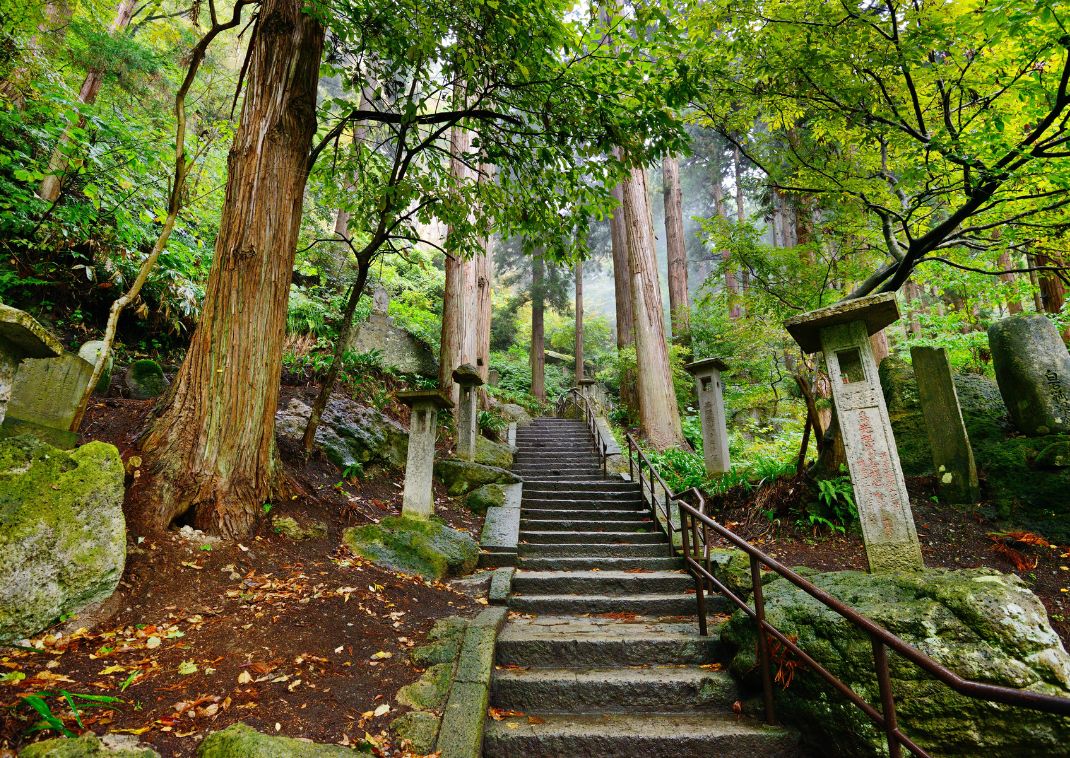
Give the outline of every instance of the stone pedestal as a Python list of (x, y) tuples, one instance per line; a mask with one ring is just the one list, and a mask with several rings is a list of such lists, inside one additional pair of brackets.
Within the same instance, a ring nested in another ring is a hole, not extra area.
[(63, 352), (61, 343), (38, 322), (23, 311), (0, 304), (0, 423), (4, 420), (15, 382), (15, 376), (20, 363), (26, 359), (55, 357)]
[(1023, 433), (1032, 437), (1059, 432), (1070, 432), (1070, 355), (1054, 324), (1043, 315), (1010, 317), (989, 326), (988, 336), (997, 383), (1012, 422)]
[(474, 462), (476, 449), (476, 438), (478, 434), (478, 395), (477, 388), (484, 383), (478, 369), (470, 364), (462, 364), (452, 374), (454, 382), (459, 386), (459, 394), (457, 424), (457, 457)]
[(433, 490), (433, 476), (438, 413), (441, 409), (452, 409), (452, 403), (438, 391), (412, 391), (398, 393), (398, 399), (412, 408), (411, 412), (403, 497), (403, 515), (427, 518), (432, 515), (434, 507)]
[(823, 351), (830, 378), (834, 403), (847, 457), (869, 564), (870, 572), (914, 570), (924, 566), (900, 463), (869, 337), (898, 319), (899, 313), (894, 294), (888, 293), (849, 301), (811, 312), (787, 321), (784, 325), (806, 353)]
[(686, 365), (686, 370), (695, 377), (698, 403), (702, 428), (704, 458), (707, 475), (719, 475), (729, 471), (731, 467), (721, 373), (728, 366), (719, 358), (709, 358)]
[(918, 387), (921, 409), (932, 454), (933, 464), (939, 480), (941, 493), (949, 503), (976, 503), (979, 498), (979, 485), (973, 453), (959, 404), (946, 349), (930, 347), (913, 347), (911, 351), (912, 364)]

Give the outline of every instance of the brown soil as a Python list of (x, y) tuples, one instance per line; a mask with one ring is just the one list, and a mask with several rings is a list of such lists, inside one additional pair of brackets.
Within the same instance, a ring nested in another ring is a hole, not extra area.
[[(1058, 546), (1032, 533), (1008, 531), (1005, 526), (998, 526), (986, 515), (984, 507), (966, 508), (933, 502), (936, 488), (932, 477), (908, 478), (912, 509), (926, 565), (930, 567), (957, 568), (985, 567), (1019, 575), (1044, 604), (1053, 627), (1070, 650), (1070, 546)], [(800, 506), (813, 498), (809, 485), (798, 479), (785, 479), (754, 492), (732, 491), (721, 502), (711, 501), (710, 513), (722, 524), (787, 566), (805, 566), (821, 571), (866, 569), (865, 550), (857, 527), (843, 535), (832, 534), (825, 528), (809, 529), (796, 524)], [(770, 520), (763, 512), (775, 511), (774, 520)]]
[[(58, 732), (25, 733), (39, 718), (22, 699), (24, 695), (43, 692), (115, 697), (122, 702), (81, 709), (83, 727), (98, 732), (133, 732), (165, 756), (191, 756), (204, 734), (241, 721), (263, 731), (331, 743), (358, 744), (368, 733), (380, 742), (380, 755), (401, 754), (381, 732), (403, 709), (392, 701), (397, 689), (420, 675), (408, 660), (408, 650), (421, 642), (436, 619), (453, 614), (471, 615), (485, 602), (451, 586), (394, 572), (352, 556), (341, 544), (341, 530), (401, 512), (400, 473), (369, 470), (362, 481), (341, 482), (338, 468), (318, 456), (307, 462), (285, 448), (280, 452), (300, 496), (272, 506), (269, 516), (288, 515), (303, 523), (320, 520), (328, 525), (328, 538), (295, 542), (273, 532), (266, 517), (253, 537), (239, 544), (177, 534), (153, 535), (128, 520), (128, 560), (118, 592), (102, 607), (32, 640), (38, 651), (0, 647), (0, 676), (21, 673), (27, 678), (0, 684), (0, 752)], [(153, 403), (111, 397), (93, 404), (82, 436), (116, 443), (125, 461), (136, 454), (136, 438)], [(479, 519), (437, 489), (438, 513), (454, 527), (478, 533)], [(56, 695), (45, 701), (74, 733), (81, 731), (70, 708)], [(283, 388), (283, 403), (296, 394), (310, 397), (316, 388)]]

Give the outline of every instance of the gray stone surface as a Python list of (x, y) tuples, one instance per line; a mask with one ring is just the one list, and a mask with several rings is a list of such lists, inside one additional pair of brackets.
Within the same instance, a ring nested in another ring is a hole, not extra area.
[[(964, 569), (869, 575), (856, 571), (810, 574), (808, 580), (962, 677), (991, 684), (1066, 697), (1070, 696), (1070, 659), (1048, 622), (1044, 606), (1019, 578), (985, 569)], [(1065, 755), (1070, 731), (1070, 718), (968, 698), (957, 694), (896, 655), (889, 655), (900, 726), (934, 756), (985, 756), (995, 758)], [(871, 703), (879, 706), (880, 698), (872, 666), (870, 638), (839, 615), (782, 578), (766, 583), (764, 594), (767, 619), (784, 634), (795, 636), (799, 646)], [(779, 717), (808, 734), (827, 756), (887, 756), (880, 733), (857, 708), (846, 706), (820, 677), (799, 665), (790, 688), (775, 688)], [(736, 613), (722, 632), (723, 640), (738, 647), (731, 670), (754, 682), (755, 638), (753, 621)]]
[(358, 756), (369, 756), (371, 754), (337, 745), (319, 744), (307, 740), (275, 735), (263, 734), (242, 723), (236, 723), (224, 730), (211, 733), (201, 743), (196, 752), (197, 758), (354, 758)]
[(980, 491), (975, 461), (959, 403), (946, 348), (912, 347), (911, 359), (917, 382), (920, 403), (932, 454), (934, 468), (937, 474), (941, 493), (949, 503), (974, 503), (979, 500)]
[(27, 359), (35, 358), (39, 359), (53, 357), (62, 354), (62, 346), (46, 329), (28, 314), (0, 303), (0, 424), (4, 421), (10, 397), (11, 397), (20, 363)]
[(482, 385), (483, 381), (477, 368), (470, 364), (462, 364), (453, 371), (453, 380), (459, 387), (459, 397), (457, 409), (457, 456), (472, 462), (476, 457), (476, 445), (478, 434), (478, 387)]
[(849, 467), (870, 570), (874, 572), (911, 570), (924, 567), (904, 479), (869, 337), (869, 327), (865, 321), (850, 321), (829, 326), (821, 330), (820, 336)]
[[(78, 355), (95, 368), (100, 359), (104, 344), (103, 340), (92, 340), (86, 342), (79, 348)], [(114, 357), (110, 352), (106, 360), (106, 365), (94, 390), (97, 394), (106, 394), (110, 388), (111, 376), (114, 365)]]
[(491, 605), (503, 605), (507, 603), (509, 595), (511, 591), (512, 581), (516, 571), (515, 567), (509, 566), (504, 566), (494, 570), (488, 594), (488, 600)]
[(868, 336), (872, 336), (899, 319), (899, 312), (895, 293), (884, 293), (840, 302), (827, 307), (803, 314), (786, 321), (784, 325), (789, 333), (806, 353), (814, 353), (823, 350), (821, 334), (826, 328), (855, 322), (861, 322)]
[(387, 516), (378, 523), (346, 529), (342, 540), (356, 554), (392, 568), (436, 579), (467, 574), (475, 568), (479, 555), (478, 545), (468, 533), (453, 529), (433, 517)]
[(508, 403), (504, 403), (497, 407), (500, 411), (518, 425), (518, 427), (524, 427), (532, 424), (532, 418), (526, 409), (519, 405)]
[(19, 751), (19, 758), (160, 758), (160, 754), (147, 746), (139, 744), (137, 738), (132, 735), (110, 734), (99, 738), (91, 732), (77, 737), (70, 738), (62, 737), (50, 739), (31, 744)]
[(377, 350), (382, 353), (383, 365), (405, 374), (416, 374), (429, 377), (437, 377), (438, 367), (430, 348), (402, 328), (395, 325), (390, 317), (382, 313), (372, 313), (366, 322), (360, 324), (350, 344), (350, 350), (359, 353), (365, 353)]
[(11, 417), (49, 428), (60, 430), (69, 430), (79, 403), (93, 372), (93, 366), (77, 355), (63, 352), (59, 357), (27, 360), (19, 366), (7, 411)]
[(513, 465), (516, 448), (512, 445), (495, 442), (479, 435), (476, 439), (474, 461), (480, 464), (502, 468), (509, 468)]
[(392, 722), (390, 727), (400, 741), (410, 741), (413, 751), (419, 755), (425, 755), (433, 753), (436, 740), (439, 732), (440, 718), (436, 714), (424, 711), (411, 711), (404, 714)]
[(458, 496), (488, 484), (516, 484), (522, 480), (514, 473), (505, 469), (456, 459), (447, 459), (436, 463), (434, 467), (434, 474), (446, 485), (449, 495)]
[[(341, 469), (357, 464), (362, 466), (374, 463), (396, 466), (404, 465), (406, 459), (408, 436), (404, 427), (375, 409), (359, 405), (347, 397), (332, 395), (327, 404), (314, 440), (329, 460)], [(295, 398), (276, 413), (276, 436), (294, 445), (300, 445), (312, 408), (300, 400)]]
[(403, 393), (398, 397), (411, 407), (409, 435), (407, 450), (403, 499), (403, 513), (410, 516), (429, 517), (434, 511), (433, 485), (434, 461), (438, 422), (438, 413), (440, 409), (451, 407), (451, 403), (437, 392)]
[(712, 476), (728, 472), (731, 468), (721, 372), (728, 367), (719, 359), (714, 358), (695, 362), (688, 365), (687, 370), (695, 377), (696, 391), (702, 428), (704, 461), (707, 473)]
[(118, 585), (126, 560), (126, 531), (122, 507), (124, 492), (124, 467), (115, 446), (94, 441), (69, 453), (47, 445), (32, 437), (22, 436), (0, 440), (0, 643), (35, 634), (65, 614), (71, 614), (109, 597)]
[(996, 322), (989, 327), (988, 334), (994, 369), (1001, 394), (1013, 423), (1024, 434), (1035, 436), (1059, 432), (1070, 432), (1070, 356), (1055, 325), (1042, 315), (1012, 317)]
[(168, 383), (161, 366), (155, 361), (150, 359), (141, 359), (130, 364), (127, 368), (124, 377), (127, 388), (134, 399), (144, 400), (158, 397), (167, 391)]

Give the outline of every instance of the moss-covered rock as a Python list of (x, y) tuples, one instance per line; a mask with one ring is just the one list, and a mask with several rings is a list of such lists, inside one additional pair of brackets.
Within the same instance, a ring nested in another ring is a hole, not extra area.
[(466, 574), (475, 568), (479, 551), (477, 543), (469, 534), (452, 529), (437, 519), (421, 519), (403, 516), (391, 516), (383, 519), (380, 523), (346, 529), (343, 540), (354, 553), (397, 570), (418, 574), (435, 579)]
[(126, 385), (132, 397), (141, 400), (154, 398), (160, 396), (167, 390), (168, 384), (160, 364), (150, 359), (142, 359), (129, 364), (125, 376)]
[(122, 505), (124, 493), (124, 469), (116, 447), (95, 441), (71, 451), (58, 450), (28, 435), (0, 440), (0, 643), (35, 634), (65, 614), (70, 614), (110, 596), (117, 586), (126, 561), (126, 533)]
[(299, 524), (294, 518), (287, 516), (275, 516), (272, 521), (273, 531), (296, 541), (300, 541), (308, 539), (321, 539), (326, 537), (328, 532), (327, 525), (319, 521), (311, 521), (304, 525)]
[(1035, 461), (1035, 465), (1039, 468), (1063, 468), (1070, 467), (1070, 438), (1054, 442), (1038, 452)]
[[(330, 461), (342, 469), (355, 465), (378, 463), (399, 467), (405, 465), (407, 456), (408, 434), (404, 427), (373, 408), (362, 406), (345, 397), (332, 396), (325, 409), (314, 440)], [(276, 414), (276, 435), (296, 445), (302, 438), (311, 412), (310, 406), (295, 398)]]
[(477, 436), (476, 442), (475, 463), (501, 468), (509, 468), (513, 465), (513, 461), (516, 448), (506, 444), (498, 443), (481, 436)]
[(301, 739), (263, 734), (242, 723), (237, 723), (224, 730), (212, 733), (203, 740), (197, 750), (197, 758), (323, 758), (368, 756), (372, 754), (335, 745), (320, 744)]
[(24, 748), (17, 754), (21, 758), (160, 758), (160, 754), (148, 747), (138, 744), (137, 739), (131, 735), (107, 735), (102, 739), (97, 738), (94, 734), (90, 733), (74, 738), (55, 738), (35, 743)]
[(421, 667), (428, 667), (437, 664), (449, 663), (456, 659), (468, 625), (468, 621), (461, 617), (448, 617), (437, 621), (428, 634), (428, 643), (413, 649), (409, 655), (414, 665)]
[(417, 681), (403, 687), (397, 692), (397, 702), (405, 706), (416, 709), (438, 709), (444, 705), (448, 696), (454, 666), (452, 662), (433, 665), (428, 668)]
[(512, 484), (522, 481), (518, 476), (507, 470), (500, 468), (452, 458), (436, 462), (434, 469), (435, 476), (446, 485), (449, 494), (455, 496), (463, 495), (473, 490), (488, 484)]
[[(1043, 606), (1018, 578), (983, 569), (871, 575), (853, 571), (809, 575), (812, 582), (964, 678), (1066, 697), (1070, 696), (1070, 659), (1048, 623)], [(894, 654), (889, 657), (900, 725), (909, 736), (934, 755), (1005, 757), (1064, 754), (1070, 735), (1070, 719), (962, 697)], [(879, 693), (873, 670), (871, 640), (834, 612), (787, 581), (778, 578), (764, 586), (766, 616), (778, 630), (797, 637), (800, 646), (872, 704), (880, 705)], [(868, 719), (799, 661), (792, 684), (786, 689), (776, 688), (779, 715), (802, 731), (827, 756), (884, 756), (881, 735)], [(737, 648), (730, 669), (750, 680), (756, 676), (756, 638), (751, 620), (737, 612), (722, 631), (722, 639)]]
[(389, 726), (399, 741), (409, 741), (412, 751), (419, 755), (433, 754), (440, 724), (440, 717), (432, 713), (421, 711), (411, 711), (394, 720)]
[(517, 404), (503, 403), (497, 407), (505, 416), (520, 427), (526, 426), (532, 424), (532, 417), (525, 408)]
[(490, 507), (502, 507), (505, 503), (506, 497), (505, 486), (498, 484), (488, 484), (470, 492), (465, 501), (466, 506), (474, 513), (485, 514)]
[[(710, 567), (711, 573), (737, 595), (743, 598), (750, 597), (752, 586), (750, 568), (750, 559), (743, 551), (734, 549), (710, 548)], [(763, 585), (775, 575), (771, 574), (763, 574)]]

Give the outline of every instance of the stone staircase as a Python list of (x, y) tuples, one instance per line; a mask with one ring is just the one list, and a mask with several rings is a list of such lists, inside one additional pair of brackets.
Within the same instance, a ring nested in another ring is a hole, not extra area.
[[(741, 697), (733, 679), (718, 666), (717, 636), (699, 636), (693, 583), (662, 533), (656, 529), (636, 484), (603, 477), (589, 432), (583, 422), (543, 417), (518, 432), (515, 471), (524, 478), (518, 565), (509, 602), (510, 616), (499, 637), (491, 697), (492, 708), (519, 714), (487, 719), (483, 747), (486, 758), (510, 757), (635, 756), (651, 758), (799, 756), (795, 734), (734, 713), (731, 705)], [(713, 612), (723, 607), (721, 598), (710, 598)]]

